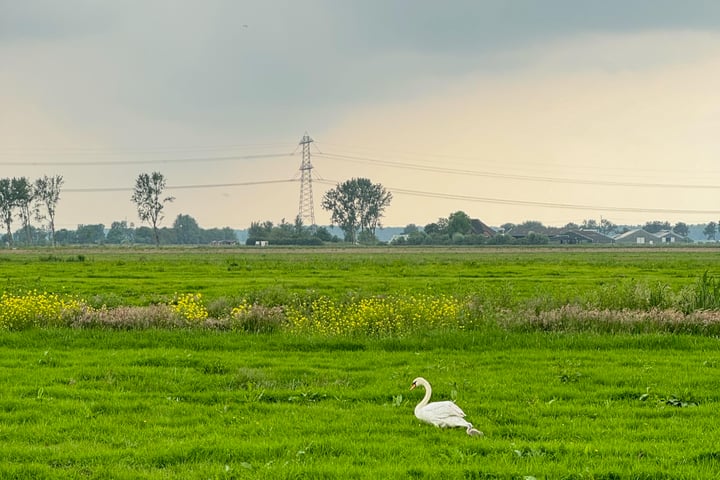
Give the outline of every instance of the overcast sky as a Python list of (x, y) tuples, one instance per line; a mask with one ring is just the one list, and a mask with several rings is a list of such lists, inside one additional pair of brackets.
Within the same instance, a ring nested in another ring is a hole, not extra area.
[(319, 205), (325, 191), (352, 177), (367, 177), (395, 194), (382, 223), (387, 226), (424, 225), (460, 210), (491, 225), (537, 220), (552, 226), (603, 218), (622, 225), (658, 220), (702, 224), (720, 217), (720, 2), (687, 0), (447, 0), (185, 0), (0, 0), (0, 177), (61, 175), (66, 179), (57, 212), (57, 228), (125, 220), (140, 225), (130, 192), (139, 173), (162, 172), (175, 202), (166, 207), (164, 225), (170, 226), (178, 214), (192, 215), (202, 227), (247, 228), (253, 220), (292, 221), (299, 210), (301, 149), (297, 144), (306, 131), (314, 140), (311, 151), (316, 223), (329, 225), (329, 215)]

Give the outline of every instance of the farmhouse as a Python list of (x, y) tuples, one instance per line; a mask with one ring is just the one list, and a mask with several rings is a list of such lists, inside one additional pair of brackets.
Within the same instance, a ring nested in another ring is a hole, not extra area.
[(471, 219), (470, 222), (471, 229), (471, 233), (489, 238), (490, 238), (496, 235), (495, 230), (490, 227), (480, 220), (478, 219)]
[(662, 243), (669, 244), (680, 243), (684, 243), (688, 242), (688, 239), (672, 231), (668, 230), (664, 230), (657, 233), (656, 235), (660, 238)]
[(571, 229), (563, 232), (551, 238), (551, 241), (563, 244), (609, 244), (614, 243), (615, 240), (611, 237), (595, 230), (583, 229)]
[(551, 227), (547, 227), (542, 225), (526, 224), (513, 226), (512, 228), (505, 232), (505, 234), (509, 235), (518, 240), (524, 239), (532, 234), (547, 236), (549, 238), (557, 237), (561, 232), (561, 228)]
[(614, 237), (615, 243), (620, 244), (654, 245), (662, 243), (662, 239), (654, 234), (648, 232), (641, 228), (630, 230)]

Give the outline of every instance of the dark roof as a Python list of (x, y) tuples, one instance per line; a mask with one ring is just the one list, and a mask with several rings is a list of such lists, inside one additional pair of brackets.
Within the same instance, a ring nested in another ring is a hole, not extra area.
[(558, 235), (561, 233), (561, 228), (530, 225), (531, 226), (523, 225), (518, 225), (513, 227), (505, 233), (516, 238), (523, 238), (527, 236), (532, 233), (548, 236), (548, 237)]
[(488, 237), (492, 237), (496, 235), (496, 231), (478, 219), (471, 219), (470, 223), (473, 234), (480, 235)]
[(614, 239), (611, 237), (595, 230), (574, 229), (563, 232), (563, 234), (569, 237), (573, 237), (582, 241), (585, 241), (589, 243), (613, 243)]

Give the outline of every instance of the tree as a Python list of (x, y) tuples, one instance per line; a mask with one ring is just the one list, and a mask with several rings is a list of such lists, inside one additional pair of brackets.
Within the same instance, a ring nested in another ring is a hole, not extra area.
[(153, 172), (150, 174), (144, 173), (139, 175), (136, 181), (132, 197), (132, 201), (136, 204), (139, 218), (143, 221), (149, 223), (152, 228), (154, 238), (156, 246), (159, 246), (160, 242), (158, 230), (158, 225), (164, 217), (161, 214), (164, 207), (165, 203), (174, 201), (174, 197), (170, 196), (161, 199), (163, 191), (166, 185), (164, 176), (158, 172)]
[(345, 240), (354, 243), (358, 240), (358, 233), (368, 232), (370, 236), (374, 237), (376, 228), (380, 225), (380, 220), (386, 207), (390, 204), (393, 195), (380, 184), (374, 184), (367, 178), (353, 178), (326, 192), (322, 201), (322, 207), (330, 212), (332, 223), (339, 226), (345, 234)]
[(261, 222), (251, 222), (251, 226), (248, 230), (248, 234), (247, 245), (254, 245), (256, 241), (269, 240), (270, 235), (273, 228), (273, 223), (270, 221)]
[(56, 207), (59, 200), (60, 190), (64, 182), (62, 175), (56, 175), (52, 177), (45, 175), (35, 181), (35, 186), (34, 186), (36, 201), (45, 208), (45, 213), (41, 213), (39, 206), (36, 209), (36, 218), (40, 221), (47, 219), (51, 237), (51, 242), (54, 247), (56, 243), (55, 236), (55, 219)]
[(56, 242), (62, 245), (74, 244), (78, 243), (77, 240), (77, 232), (62, 228), (56, 232)]
[[(329, 231), (326, 227), (317, 227), (315, 233), (315, 237), (324, 242), (328, 242), (333, 241), (333, 237)], [(335, 237), (335, 241), (338, 241), (337, 237)]]
[(238, 240), (236, 233), (232, 228), (228, 227), (224, 227), (224, 228), (201, 229), (201, 239), (200, 243), (207, 244), (211, 243), (214, 241), (220, 241), (237, 242)]
[(129, 228), (127, 221), (123, 220), (124, 221), (116, 221), (112, 222), (111, 226), (106, 236), (106, 242), (109, 244), (125, 244), (132, 243), (133, 239), (133, 234), (132, 223)]
[(0, 218), (2, 221), (6, 228), (6, 240), (11, 246), (13, 242), (12, 227), (13, 212), (15, 207), (15, 200), (13, 194), (12, 183), (9, 178), (0, 179)]
[(710, 221), (705, 227), (702, 233), (706, 236), (707, 240), (715, 240), (716, 238), (717, 231), (718, 225), (717, 223)]
[(439, 224), (434, 222), (432, 223), (426, 224), (423, 229), (425, 233), (429, 235), (441, 233), (440, 231), (441, 229)]
[(149, 227), (145, 226), (141, 226), (136, 228), (134, 234), (134, 239), (135, 243), (140, 244), (151, 244), (155, 242), (155, 232)]
[(420, 231), (419, 227), (417, 225), (413, 224), (407, 224), (404, 229), (403, 228), (402, 234), (407, 234), (416, 233)]
[(657, 221), (647, 222), (643, 228), (646, 231), (654, 234), (664, 230), (671, 231), (671, 226), (669, 222), (665, 221)]
[(606, 219), (601, 219), (600, 226), (600, 233), (602, 233), (607, 235), (611, 235), (613, 233), (617, 232), (618, 228), (618, 226), (612, 222)]
[(21, 177), (19, 178), (13, 178), (11, 182), (12, 186), (12, 196), (14, 200), (14, 204), (19, 210), (19, 217), (26, 235), (26, 240), (28, 244), (32, 244), (31, 217), (31, 206), (34, 200), (35, 194), (33, 186), (26, 177)]
[(587, 230), (598, 230), (599, 228), (597, 221), (593, 219), (584, 219), (582, 225), (582, 229)]
[(451, 237), (457, 233), (464, 235), (471, 232), (471, 219), (464, 211), (458, 211), (451, 214), (448, 218), (447, 232)]
[(673, 232), (686, 238), (689, 234), (689, 227), (686, 223), (682, 222), (678, 222), (673, 228)]
[(105, 241), (104, 224), (94, 224), (92, 225), (79, 225), (77, 229), (76, 238), (77, 243), (86, 245), (93, 244), (103, 244)]
[(176, 218), (175, 222), (173, 224), (173, 228), (175, 231), (177, 243), (182, 244), (199, 244), (201, 239), (201, 230), (196, 220), (189, 215), (180, 214)]
[(547, 231), (547, 227), (544, 226), (540, 221), (532, 220), (528, 220), (519, 225), (523, 230), (529, 232), (542, 233)]

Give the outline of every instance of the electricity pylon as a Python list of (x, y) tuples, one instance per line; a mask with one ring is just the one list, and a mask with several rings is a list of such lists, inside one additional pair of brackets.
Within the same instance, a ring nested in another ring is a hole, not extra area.
[(299, 211), (298, 216), (305, 226), (315, 226), (314, 206), (312, 186), (312, 168), (310, 150), (310, 145), (313, 141), (306, 132), (299, 143), (302, 147), (302, 163), (300, 168), (301, 174), (301, 182), (299, 204)]

